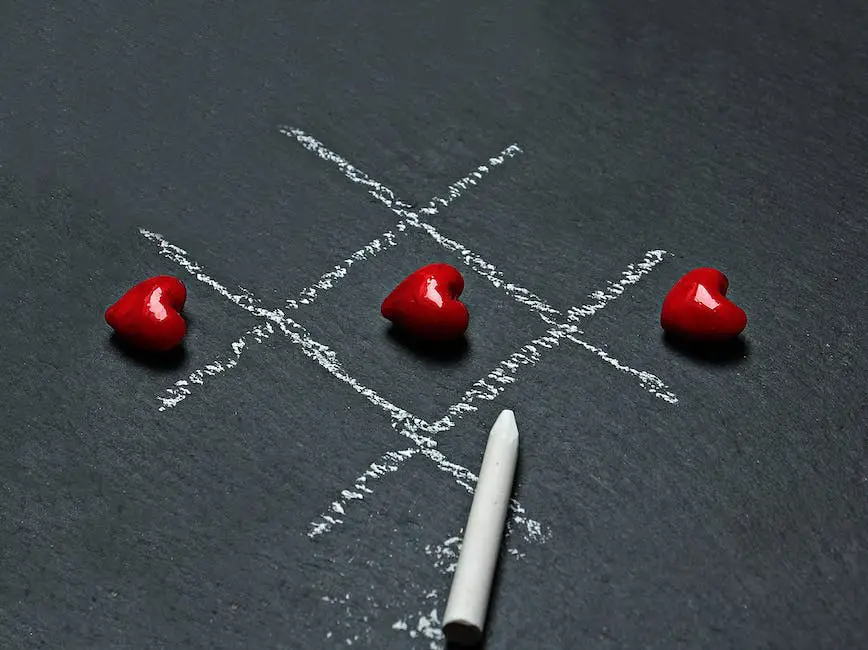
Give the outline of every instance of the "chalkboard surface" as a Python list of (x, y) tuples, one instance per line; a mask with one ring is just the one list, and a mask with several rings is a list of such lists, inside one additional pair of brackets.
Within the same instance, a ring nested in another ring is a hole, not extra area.
[[(522, 436), (520, 468), (487, 627), (486, 648), (864, 648), (868, 646), (868, 478), (865, 323), (868, 160), (868, 13), (863, 2), (426, 2), (76, 2), (6, 1), (0, 9), (0, 292), (0, 396), (0, 645), (4, 648), (441, 648), (439, 625), (487, 431), (501, 408), (514, 409)], [(409, 271), (437, 260), (462, 270), (472, 322), (464, 346), (434, 353), (397, 337), (379, 315), (380, 301)], [(741, 341), (710, 354), (665, 340), (657, 322), (663, 297), (680, 276), (699, 265), (721, 268), (750, 321)], [(157, 359), (125, 349), (103, 322), (103, 310), (140, 279), (175, 274), (187, 284), (189, 332), (181, 352)]]

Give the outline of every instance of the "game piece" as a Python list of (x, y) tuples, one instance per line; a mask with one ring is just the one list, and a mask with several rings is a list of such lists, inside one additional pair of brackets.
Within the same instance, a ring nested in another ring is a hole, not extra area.
[(519, 436), (513, 412), (504, 409), (491, 428), (463, 538), (460, 554), (444, 615), (443, 631), (448, 642), (464, 645), (472, 645), (481, 641), (488, 605), (490, 592), (499, 553), (517, 462)]
[(180, 280), (171, 276), (156, 276), (138, 283), (105, 311), (106, 322), (126, 341), (135, 346), (146, 350), (157, 351), (166, 351), (179, 345), (186, 332), (186, 324), (179, 312), (183, 309), (186, 298), (186, 288)]
[(721, 272), (712, 268), (698, 268), (687, 273), (676, 283), (665, 298), (661, 312), (661, 326), (669, 333), (686, 338), (710, 341), (730, 339), (741, 333), (746, 326), (747, 318), (743, 310), (725, 297), (728, 287), (728, 278)]
[(421, 338), (433, 341), (440, 341), (458, 338), (466, 331), (469, 321), (469, 316), (466, 306), (458, 299), (464, 288), (464, 279), (457, 269), (445, 263), (435, 263), (423, 267), (412, 273), (397, 286), (382, 303), (381, 312), (384, 317), (390, 320), (398, 327)]

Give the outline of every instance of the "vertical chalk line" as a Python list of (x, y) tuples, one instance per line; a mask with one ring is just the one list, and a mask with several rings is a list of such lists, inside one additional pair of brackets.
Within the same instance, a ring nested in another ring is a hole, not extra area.
[[(442, 650), (443, 635), (441, 628), (441, 608), (445, 607), (445, 599), (448, 594), (445, 590), (446, 583), (441, 583), (439, 587), (421, 590), (421, 602), (426, 603), (420, 608), (416, 608), (414, 613), (403, 616), (392, 623), (392, 629), (404, 633), (413, 640), (428, 640), (430, 650)], [(425, 545), (424, 552), (432, 560), (434, 569), (442, 576), (446, 578), (455, 573), (463, 542), (464, 529), (455, 534), (448, 536), (443, 542)], [(506, 554), (515, 560), (523, 560), (527, 555), (513, 547), (507, 547)], [(508, 529), (507, 538), (510, 534)]]
[(285, 301), (289, 308), (298, 309), (304, 305), (311, 305), (321, 293), (334, 288), (339, 281), (348, 275), (350, 267), (363, 261), (371, 259), (380, 253), (390, 248), (397, 246), (399, 239), (407, 233), (407, 225), (405, 220), (400, 220), (392, 228), (363, 246), (324, 274), (315, 282), (311, 285), (302, 289), (295, 299), (289, 299)]
[(516, 301), (543, 315), (560, 315), (560, 311), (554, 308), (536, 294), (523, 287), (505, 280), (502, 272), (479, 255), (462, 244), (441, 234), (433, 225), (420, 219), (408, 217), (408, 223), (421, 229), (444, 248), (459, 255), (465, 264), (487, 280), (495, 287), (503, 290)]
[[(397, 198), (394, 191), (384, 184), (375, 180), (314, 138), (299, 129), (281, 126), (280, 133), (295, 139), (306, 149), (313, 152), (322, 159), (334, 164), (353, 182), (369, 188), (369, 193), (401, 218), (395, 226), (356, 251), (342, 262), (321, 276), (315, 283), (299, 292), (299, 297), (293, 300), (287, 300), (287, 304), (293, 308), (312, 303), (319, 292), (333, 288), (336, 281), (345, 277), (352, 265), (375, 256), (380, 252), (397, 245), (398, 238), (407, 233), (408, 224), (417, 227), (417, 214), (411, 210), (411, 206)], [(445, 199), (435, 195), (421, 211), (427, 214), (436, 215), (462, 195), (462, 191), (471, 187), (511, 157), (518, 155), (521, 151), (517, 144), (512, 144), (501, 151), (499, 155), (488, 159), (487, 164), (480, 164), (472, 171), (448, 186)]]
[(616, 369), (637, 378), (644, 389), (656, 397), (670, 404), (678, 404), (678, 398), (659, 377), (649, 372), (635, 369), (622, 363), (602, 349), (579, 338), (571, 331), (567, 329), (569, 340), (591, 352)]
[[(400, 225), (410, 225), (421, 229), (447, 249), (458, 254), (466, 264), (488, 279), (494, 286), (503, 289), (516, 300), (536, 311), (552, 328), (503, 362), (483, 379), (476, 382), (459, 403), (450, 407), (448, 415), (434, 423), (437, 433), (452, 428), (463, 415), (477, 409), (471, 403), (476, 399), (493, 399), (515, 380), (514, 370), (521, 365), (534, 365), (540, 358), (539, 348), (552, 349), (564, 338), (593, 353), (620, 371), (637, 376), (645, 389), (673, 404), (678, 400), (655, 375), (631, 368), (620, 362), (605, 351), (577, 337), (582, 332), (574, 325), (582, 319), (591, 316), (622, 294), (627, 286), (636, 282), (662, 259), (663, 251), (650, 251), (642, 262), (629, 266), (620, 279), (590, 295), (595, 302), (568, 310), (567, 317), (573, 323), (560, 323), (552, 317), (562, 314), (536, 295), (520, 286), (506, 282), (502, 273), (480, 256), (457, 242), (444, 236), (412, 210), (412, 206), (399, 201), (392, 190), (368, 176), (300, 130), (289, 129), (281, 131), (296, 138), (305, 147), (338, 166), (350, 180), (368, 187), (370, 193), (401, 217)], [(341, 496), (349, 501), (363, 499), (360, 485), (368, 493), (367, 480), (397, 471), (400, 465), (420, 452), (418, 447), (385, 453), (381, 464), (375, 463), (353, 484), (356, 491), (344, 491)], [(331, 524), (343, 521), (327, 513), (311, 531), (311, 537), (331, 530)], [(519, 524), (527, 522), (529, 530), (541, 532), (538, 522), (522, 519), (523, 508), (516, 502), (513, 514)], [(421, 453), (432, 458), (441, 470), (447, 461), (438, 449), (422, 448)], [(461, 466), (453, 465), (468, 474), (455, 480), (472, 492), (476, 477)], [(420, 631), (429, 629), (431, 621), (439, 622), (435, 608), (427, 617), (420, 616), (418, 627)], [(446, 200), (435, 197), (420, 213), (430, 216), (438, 213), (437, 202), (447, 205)], [(476, 184), (472, 177), (450, 188), (450, 201), (469, 185)], [(344, 277), (346, 270), (355, 260), (351, 258), (345, 261), (345, 268), (335, 267), (335, 277)], [(345, 505), (338, 501), (332, 503), (333, 514), (345, 514)], [(399, 621), (393, 628), (407, 630), (406, 621)], [(440, 637), (426, 634), (432, 641), (432, 648), (436, 647)], [(329, 288), (332, 276), (324, 276), (325, 288)], [(410, 631), (414, 639), (417, 633)]]
[(217, 293), (255, 316), (269, 320), (276, 324), (284, 333), (288, 333), (292, 329), (304, 329), (279, 310), (267, 310), (258, 305), (259, 301), (243, 288), (238, 293), (234, 293), (205, 273), (201, 266), (189, 259), (187, 251), (171, 243), (163, 235), (139, 227), (140, 234), (146, 239), (157, 244), (159, 253), (185, 270), (199, 281), (215, 290)]
[[(281, 134), (294, 139), (305, 148), (324, 160), (334, 164), (350, 181), (368, 188), (368, 193), (401, 218), (393, 229), (387, 232), (363, 247), (325, 274), (311, 286), (301, 291), (299, 299), (287, 301), (288, 306), (297, 307), (301, 304), (309, 304), (319, 291), (331, 288), (336, 280), (344, 277), (353, 264), (372, 257), (385, 248), (396, 245), (397, 236), (406, 233), (407, 226), (419, 227), (418, 216), (410, 204), (398, 199), (394, 191), (383, 183), (374, 179), (316, 139), (300, 129), (284, 126), (278, 128)], [(451, 184), (447, 189), (446, 198), (435, 196), (419, 211), (434, 216), (462, 195), (463, 191), (475, 185), (486, 175), (512, 157), (518, 155), (521, 151), (517, 144), (512, 144), (501, 151), (499, 155), (489, 158), (486, 164), (480, 164), (472, 171)]]
[[(635, 369), (617, 359), (597, 346), (580, 339), (575, 335), (583, 333), (574, 324), (561, 322), (556, 317), (562, 313), (528, 290), (515, 284), (504, 282), (502, 273), (491, 264), (459, 243), (444, 236), (430, 224), (419, 222), (421, 226), (438, 242), (448, 249), (460, 252), (465, 261), (485, 277), (496, 287), (504, 289), (510, 296), (534, 310), (544, 323), (553, 326), (540, 340), (531, 341), (531, 345), (558, 344), (547, 339), (552, 338), (558, 340), (565, 334), (570, 334), (569, 339), (584, 349), (594, 354), (620, 371), (639, 379), (642, 387), (653, 395), (670, 403), (677, 403), (677, 399), (661, 379), (647, 371)], [(590, 296), (595, 302), (572, 308), (568, 311), (570, 320), (577, 322), (597, 313), (623, 294), (627, 287), (637, 282), (661, 262), (667, 251), (653, 250), (647, 252), (640, 262), (628, 265), (618, 280), (608, 282), (603, 289), (592, 292)]]
[[(361, 475), (354, 480), (350, 488), (341, 489), (338, 496), (330, 503), (329, 507), (310, 524), (308, 536), (314, 538), (329, 532), (337, 525), (344, 522), (342, 518), (354, 502), (363, 500), (365, 494), (373, 494), (373, 489), (369, 487), (369, 481), (397, 471), (398, 466), (418, 454), (427, 458), (441, 471), (451, 475), (454, 482), (472, 494), (478, 478), (475, 473), (463, 466), (452, 462), (433, 444), (422, 445), (418, 443), (416, 448), (388, 451), (371, 464)], [(524, 529), (524, 537), (529, 541), (543, 541), (547, 536), (540, 523), (527, 517), (524, 507), (517, 501), (513, 499), (510, 505), (513, 523)], [(401, 422), (393, 419), (393, 428), (404, 427), (398, 431), (403, 436), (412, 439), (413, 429), (416, 425), (413, 421)], [(460, 415), (449, 422), (447, 426), (441, 425), (439, 433), (455, 426), (460, 418)]]
[[(664, 382), (650, 372), (633, 368), (621, 362), (604, 350), (575, 336), (582, 332), (568, 324), (560, 323), (553, 317), (560, 316), (560, 312), (530, 290), (505, 280), (502, 272), (482, 257), (459, 242), (444, 235), (430, 223), (423, 221), (410, 205), (399, 200), (392, 189), (367, 174), (311, 136), (298, 128), (281, 127), (280, 132), (295, 139), (303, 146), (321, 158), (336, 165), (350, 181), (367, 187), (371, 195), (402, 218), (401, 223), (421, 229), (444, 248), (459, 255), (465, 263), (496, 287), (503, 290), (514, 299), (538, 313), (544, 322), (553, 326), (537, 345), (544, 345), (549, 338), (558, 342), (563, 335), (569, 335), (569, 339), (620, 371), (639, 379), (641, 386), (653, 395), (670, 403), (678, 403), (675, 395), (667, 389)], [(568, 319), (578, 321), (596, 313), (622, 294), (627, 286), (634, 284), (662, 260), (666, 251), (652, 250), (638, 263), (628, 265), (618, 280), (608, 282), (604, 288), (593, 292), (590, 296), (595, 302), (568, 310)], [(503, 150), (499, 156), (491, 158), (488, 165), (481, 165), (473, 172), (449, 186), (446, 200), (436, 196), (418, 212), (433, 216), (461, 194), (461, 190), (473, 185), (493, 168), (522, 151), (516, 143)]]

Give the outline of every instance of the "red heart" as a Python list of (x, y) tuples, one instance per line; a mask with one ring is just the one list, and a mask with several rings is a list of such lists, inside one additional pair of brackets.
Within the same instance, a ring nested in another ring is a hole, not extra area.
[(140, 348), (156, 351), (165, 351), (179, 345), (186, 332), (186, 323), (179, 313), (183, 308), (186, 298), (186, 288), (179, 279), (169, 276), (156, 276), (143, 281), (133, 287), (115, 303), (106, 310), (105, 315), (106, 322), (124, 339)]
[(397, 326), (417, 336), (430, 340), (445, 340), (460, 337), (466, 330), (469, 323), (469, 316), (466, 306), (456, 298), (463, 292), (464, 284), (463, 277), (457, 269), (445, 263), (436, 263), (422, 267), (408, 276), (386, 297), (381, 306), (381, 314)]
[(689, 272), (676, 283), (665, 298), (661, 313), (661, 326), (668, 332), (685, 337), (704, 340), (719, 340), (733, 338), (743, 331), (747, 323), (747, 317), (743, 310), (725, 297), (728, 287), (727, 277), (721, 272), (712, 268), (699, 268)]

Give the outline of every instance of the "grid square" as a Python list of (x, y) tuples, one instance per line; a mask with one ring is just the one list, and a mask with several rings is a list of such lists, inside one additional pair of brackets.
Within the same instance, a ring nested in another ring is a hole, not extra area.
[[(460, 259), (420, 232), (415, 230), (406, 238), (401, 247), (387, 251), (355, 270), (354, 282), (336, 288), (320, 297), (315, 308), (305, 312), (302, 320), (313, 339), (329, 344), (348, 373), (392, 402), (427, 420), (440, 418), (468, 387), (488, 372), (515, 349), (544, 331), (545, 327), (534, 313), (466, 267)], [(467, 347), (443, 352), (412, 346), (395, 334), (389, 322), (381, 317), (379, 310), (382, 300), (407, 275), (421, 266), (434, 262), (445, 262), (457, 267), (465, 279), (465, 290), (461, 297), (470, 310), (471, 322), (466, 337)]]

